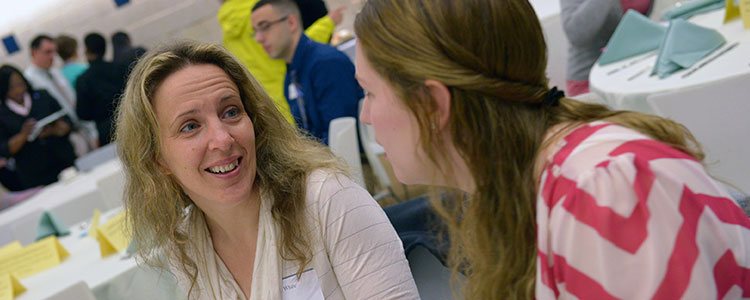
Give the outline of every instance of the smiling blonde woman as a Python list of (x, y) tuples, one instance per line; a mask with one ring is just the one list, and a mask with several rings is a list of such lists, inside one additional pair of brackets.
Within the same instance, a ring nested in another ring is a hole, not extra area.
[[(135, 67), (118, 110), (116, 138), (127, 177), (125, 201), (140, 258), (149, 264), (169, 268), (191, 299), (280, 299), (304, 294), (306, 299), (417, 299), (418, 295), (400, 241), (384, 213), (368, 193), (343, 174), (339, 161), (325, 148), (301, 136), (283, 117), (259, 85), (235, 59), (223, 49), (215, 45), (180, 42), (148, 52)], [(166, 254), (166, 261), (160, 259), (162, 251)]]

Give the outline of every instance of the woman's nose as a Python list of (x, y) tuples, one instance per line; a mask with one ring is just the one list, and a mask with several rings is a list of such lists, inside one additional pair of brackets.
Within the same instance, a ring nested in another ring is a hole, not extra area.
[(365, 99), (362, 104), (362, 108), (360, 112), (360, 121), (366, 124), (371, 125), (370, 114), (369, 109), (369, 100)]
[(230, 149), (235, 140), (230, 133), (227, 127), (222, 124), (213, 126), (210, 132), (209, 150), (215, 150), (224, 151)]

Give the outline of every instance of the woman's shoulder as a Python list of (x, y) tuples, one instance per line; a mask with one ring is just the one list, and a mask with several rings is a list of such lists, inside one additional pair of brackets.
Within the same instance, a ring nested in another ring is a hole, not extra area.
[(698, 162), (689, 155), (667, 144), (654, 139), (633, 129), (612, 123), (598, 121), (584, 124), (573, 129), (558, 140), (552, 145), (555, 149), (549, 159), (552, 166), (556, 166), (569, 173), (579, 173), (589, 171), (618, 159), (624, 159), (634, 163), (640, 160), (650, 161), (656, 158), (667, 158), (694, 162)]
[(311, 191), (316, 194), (324, 194), (329, 195), (348, 188), (362, 188), (354, 182), (345, 172), (327, 168), (319, 168), (321, 169), (316, 169), (309, 173), (307, 179), (307, 183), (308, 195)]
[[(369, 202), (376, 203), (369, 193), (356, 183), (345, 173), (341, 171), (325, 168), (320, 168), (309, 173), (307, 180), (307, 188), (306, 196), (308, 204), (315, 204), (320, 209), (330, 208), (332, 205), (337, 206), (345, 206), (362, 204), (364, 202)], [(338, 201), (335, 199), (347, 199), (344, 201)]]

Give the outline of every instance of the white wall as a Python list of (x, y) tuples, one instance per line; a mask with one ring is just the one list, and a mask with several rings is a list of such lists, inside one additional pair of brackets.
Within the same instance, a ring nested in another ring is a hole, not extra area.
[[(173, 39), (188, 38), (209, 42), (221, 43), (221, 31), (215, 16), (221, 3), (215, 0), (133, 0), (118, 9), (113, 0), (0, 0), (0, 37), (14, 34), (21, 51), (8, 56), (4, 47), (0, 47), (0, 62), (13, 64), (22, 69), (30, 64), (29, 42), (38, 34), (43, 33), (53, 37), (63, 33), (70, 35), (79, 40), (79, 57), (83, 57), (82, 39), (84, 35), (90, 32), (97, 32), (107, 37), (116, 31), (123, 30), (129, 33), (134, 45), (141, 45), (151, 48), (161, 42)], [(112, 48), (108, 42), (107, 56), (111, 56)]]

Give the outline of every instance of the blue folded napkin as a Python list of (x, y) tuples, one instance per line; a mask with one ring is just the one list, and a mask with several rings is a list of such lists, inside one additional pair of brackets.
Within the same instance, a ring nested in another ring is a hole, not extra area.
[(619, 61), (623, 59), (642, 54), (657, 49), (662, 41), (666, 31), (665, 27), (653, 22), (645, 16), (634, 10), (630, 9), (624, 15), (607, 44), (604, 52), (600, 57), (598, 61), (599, 65), (604, 65)]
[(671, 21), (666, 34), (659, 48), (659, 52), (657, 58), (652, 74), (657, 74), (660, 78), (664, 78), (678, 70), (691, 67), (701, 59), (722, 46), (725, 42), (724, 37), (715, 30), (699, 26), (681, 19)]
[(68, 227), (53, 214), (49, 212), (45, 211), (41, 216), (37, 229), (37, 234), (36, 241), (52, 235), (58, 236), (62, 236), (70, 234)]
[(664, 20), (682, 19), (686, 19), (698, 14), (700, 14), (714, 10), (722, 8), (725, 6), (724, 0), (697, 0), (695, 1), (689, 2), (669, 10), (664, 15)]

